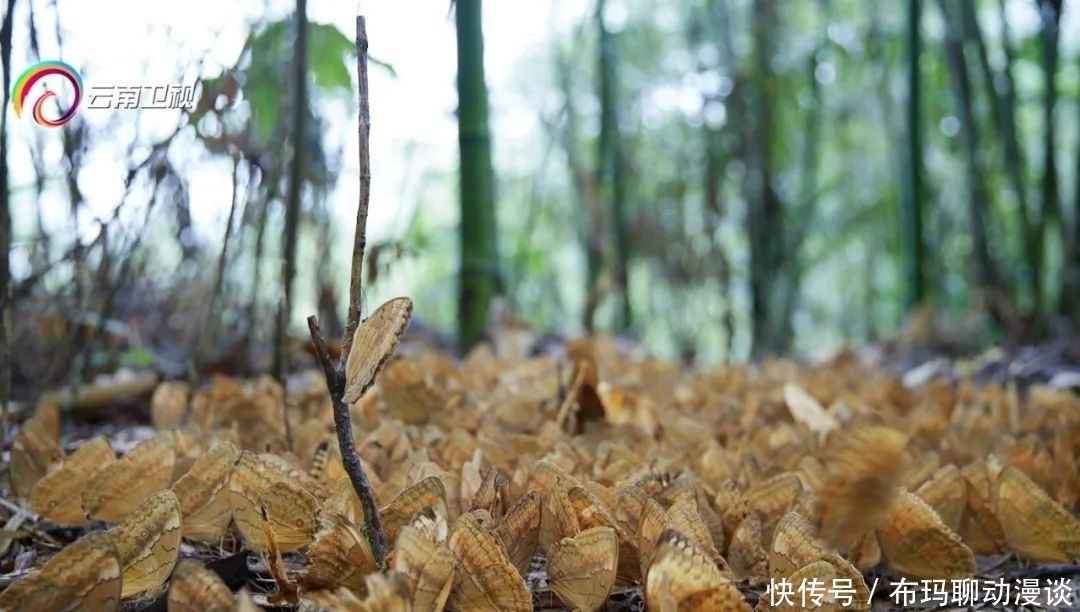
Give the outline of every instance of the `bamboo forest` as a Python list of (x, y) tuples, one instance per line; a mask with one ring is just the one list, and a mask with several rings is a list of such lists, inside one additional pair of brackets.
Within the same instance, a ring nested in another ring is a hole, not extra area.
[(127, 0), (2, 0), (0, 160), (0, 394), (0, 611), (169, 612), (742, 612), (1080, 610), (1080, 0), (465, 0), (378, 2), (200, 0), (158, 5)]

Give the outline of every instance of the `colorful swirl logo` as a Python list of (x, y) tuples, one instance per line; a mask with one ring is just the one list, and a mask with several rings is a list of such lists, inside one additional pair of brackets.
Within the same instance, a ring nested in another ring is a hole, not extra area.
[[(21, 117), (27, 99), (33, 91), (34, 86), (41, 82), (44, 91), (33, 104), (33, 117), (36, 123), (44, 127), (59, 127), (70, 121), (76, 113), (81, 102), (83, 86), (82, 77), (72, 66), (60, 61), (44, 61), (33, 65), (24, 71), (15, 82), (12, 94), (15, 115)], [(51, 119), (45, 116), (44, 105), (49, 99), (55, 99), (59, 102), (57, 91), (48, 87), (48, 85), (41, 80), (52, 75), (66, 80), (73, 91), (74, 98), (69, 108), (56, 119)]]

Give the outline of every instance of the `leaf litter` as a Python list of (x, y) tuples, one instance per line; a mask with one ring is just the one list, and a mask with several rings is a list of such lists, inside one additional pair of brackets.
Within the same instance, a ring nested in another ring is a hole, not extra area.
[[(296, 377), (287, 389), (267, 377), (244, 380), (217, 376), (196, 390), (176, 381), (159, 383), (149, 404), (152, 427), (136, 426), (61, 446), (59, 410), (46, 402), (20, 427), (8, 460), (0, 610), (251, 610), (253, 606), (308, 610), (690, 610), (899, 609), (892, 589), (918, 580), (1040, 581), (1036, 609), (1050, 609), (1046, 587), (1080, 576), (1080, 469), (1080, 397), (1049, 383), (977, 385), (971, 376), (919, 373), (919, 386), (904, 386), (900, 377), (845, 354), (817, 367), (779, 359), (696, 372), (626, 351), (610, 338), (595, 337), (565, 342), (557, 353), (526, 357), (481, 345), (460, 361), (427, 349), (393, 357), (397, 341), (362, 346), (348, 368), (373, 379), (349, 390), (356, 448), (373, 490), (391, 553), (385, 570), (378, 570), (364, 531), (364, 511), (345, 473), (335, 435), (330, 397), (318, 376)], [(777, 602), (765, 591), (770, 583), (843, 585), (855, 595), (851, 605), (828, 597), (816, 607)], [(927, 609), (1023, 609), (1016, 597), (1001, 605), (963, 603), (948, 594)]]

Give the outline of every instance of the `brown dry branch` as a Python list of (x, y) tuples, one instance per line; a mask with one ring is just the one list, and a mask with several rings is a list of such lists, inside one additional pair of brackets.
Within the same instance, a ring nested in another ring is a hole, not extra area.
[(347, 321), (342, 343), (341, 357), (336, 372), (331, 363), (316, 317), (308, 317), (309, 328), (319, 362), (325, 374), (333, 405), (334, 422), (343, 466), (363, 507), (364, 513), (363, 527), (377, 567), (384, 568), (386, 560), (386, 544), (374, 495), (355, 448), (348, 405), (344, 400), (346, 385), (346, 363), (353, 344), (353, 337), (360, 324), (362, 277), (370, 185), (370, 155), (369, 148), (370, 128), (367, 68), (368, 41), (364, 16), (358, 14), (356, 24), (356, 46), (358, 61), (359, 139), (360, 192), (353, 248)]
[(356, 41), (358, 80), (358, 99), (359, 103), (358, 118), (359, 166), (359, 197), (353, 247), (347, 319), (342, 341), (342, 362), (348, 356), (352, 345), (354, 333), (359, 325), (362, 299), (362, 278), (366, 241), (366, 230), (370, 193), (370, 115), (367, 60), (368, 44), (365, 18), (358, 14), (356, 25)]
[(344, 469), (364, 509), (364, 530), (378, 567), (384, 567), (386, 556), (386, 545), (373, 492), (360, 461), (352, 434), (351, 419), (348, 407), (343, 398), (345, 387), (344, 359), (336, 370), (330, 361), (322, 334), (315, 316), (309, 316), (308, 320), (309, 328), (315, 346), (317, 359), (325, 374), (333, 408), (334, 424)]

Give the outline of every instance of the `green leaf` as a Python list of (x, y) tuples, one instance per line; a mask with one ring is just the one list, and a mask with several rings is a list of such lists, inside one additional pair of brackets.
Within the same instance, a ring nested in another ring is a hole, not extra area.
[[(282, 84), (288, 82), (294, 40), (292, 16), (267, 24), (248, 38), (246, 48), (249, 52), (249, 65), (242, 72), (242, 90), (251, 112), (251, 121), (256, 137), (264, 142), (270, 138), (288, 107), (287, 90)], [(327, 94), (353, 96), (352, 64), (355, 60), (355, 43), (334, 25), (308, 22), (308, 70), (315, 87)], [(396, 78), (396, 72), (391, 64), (369, 57), (369, 62), (386, 70)]]
[(153, 353), (147, 349), (143, 348), (139, 348), (126, 351), (120, 354), (120, 365), (123, 367), (148, 367), (155, 364), (155, 357)]
[(387, 71), (392, 78), (397, 78), (396, 70), (393, 65), (380, 59), (374, 57), (369, 54), (368, 59), (369, 63), (377, 66)]
[[(314, 75), (316, 85), (323, 89), (331, 92), (337, 89), (347, 90), (351, 95), (352, 89), (351, 68), (356, 56), (354, 42), (343, 34), (336, 26), (325, 24), (309, 23), (309, 60), (310, 68)], [(397, 77), (396, 69), (389, 63), (368, 54), (369, 63), (385, 70), (393, 77)]]
[(289, 20), (280, 20), (266, 25), (263, 29), (249, 37), (246, 47), (249, 51), (250, 61), (249, 65), (242, 73), (242, 91), (251, 111), (251, 123), (259, 140), (266, 141), (271, 137), (282, 113), (285, 91), (281, 85), (285, 79), (290, 51), (288, 43), (288, 30)]
[(309, 23), (309, 67), (314, 76), (315, 85), (328, 92), (339, 90), (352, 94), (352, 81), (349, 67), (346, 63), (346, 57), (355, 56), (354, 42), (347, 37), (335, 26), (328, 24)]
[(257, 69), (254, 65), (249, 73), (251, 78), (244, 88), (244, 95), (248, 102), (251, 114), (251, 122), (259, 139), (264, 142), (270, 138), (282, 116), (282, 108), (285, 102), (282, 98), (284, 90), (278, 85), (280, 81), (276, 78), (264, 67)]

